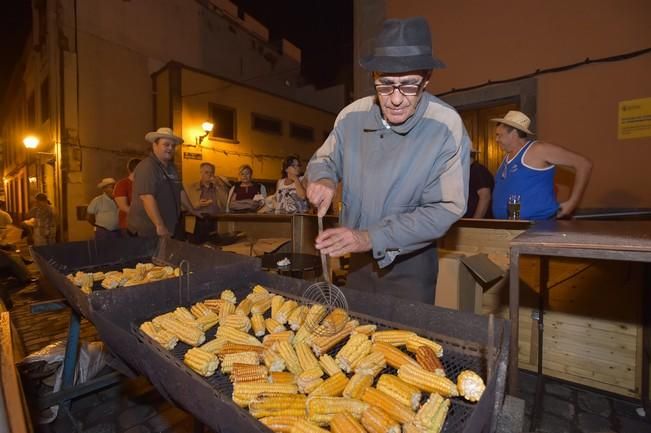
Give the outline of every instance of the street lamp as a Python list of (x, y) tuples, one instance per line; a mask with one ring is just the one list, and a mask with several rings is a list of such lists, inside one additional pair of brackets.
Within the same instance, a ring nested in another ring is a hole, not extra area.
[(204, 134), (200, 136), (195, 137), (195, 143), (198, 147), (199, 146), (203, 143), (202, 142), (209, 134), (213, 129), (214, 126), (213, 123), (207, 121), (203, 123), (202, 124), (202, 128), (204, 132)]
[(23, 140), (23, 142), (24, 146), (28, 149), (36, 149), (41, 141), (37, 137), (32, 135), (27, 135)]

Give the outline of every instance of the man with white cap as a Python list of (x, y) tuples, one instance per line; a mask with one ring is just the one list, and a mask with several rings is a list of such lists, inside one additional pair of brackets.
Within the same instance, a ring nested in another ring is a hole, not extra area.
[(180, 177), (173, 162), (175, 147), (183, 142), (182, 138), (174, 134), (172, 129), (164, 127), (146, 134), (145, 139), (152, 144), (152, 151), (150, 155), (139, 163), (135, 169), (131, 204), (127, 220), (127, 226), (130, 234), (144, 237), (159, 236), (183, 236), (182, 224), (179, 224), (182, 207), (194, 215), (200, 217), (200, 213), (192, 206), (183, 187)]
[(113, 178), (104, 178), (97, 186), (103, 193), (95, 197), (90, 203), (87, 208), (87, 219), (90, 224), (94, 226), (96, 240), (113, 239), (121, 237), (121, 232), (119, 228), (119, 209), (114, 200), (113, 193), (114, 186), (116, 182)]
[(451, 107), (426, 91), (432, 69), (445, 66), (432, 53), (432, 39), (427, 21), (421, 17), (400, 20), (387, 20), (375, 41), (374, 53), (360, 60), (361, 66), (372, 73), (376, 94), (355, 101), (340, 112), (328, 138), (312, 157), (306, 172), (308, 180), (307, 197), (318, 209), (319, 215), (324, 215), (331, 204), (338, 180), (342, 182), (342, 208), (339, 228), (326, 230), (316, 238), (316, 246), (320, 251), (335, 257), (351, 253), (350, 270), (347, 280), (350, 287), (433, 304), (438, 270), (438, 259), (435, 243), (465, 211), (467, 198), (470, 148), (470, 141), (458, 113)]
[[(496, 134), (496, 141), (506, 153), (505, 157), (496, 174), (492, 205), (494, 218), (503, 219), (509, 218), (507, 202), (511, 196), (519, 196), (520, 200), (519, 219), (542, 220), (567, 217), (571, 215), (578, 205), (590, 178), (592, 164), (587, 158), (557, 145), (529, 138), (535, 134), (530, 130), (531, 120), (523, 112), (511, 110), (502, 118), (495, 118), (490, 120), (497, 123)], [(575, 170), (575, 178), (570, 197), (562, 203), (557, 202), (554, 186), (555, 165), (565, 166)]]

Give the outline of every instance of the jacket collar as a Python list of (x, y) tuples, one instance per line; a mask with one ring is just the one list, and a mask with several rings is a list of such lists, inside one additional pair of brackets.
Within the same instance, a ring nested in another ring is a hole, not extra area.
[[(422, 118), (429, 103), (431, 97), (428, 92), (424, 92), (420, 99), (415, 113), (405, 122), (399, 125), (390, 125), (390, 129), (401, 135), (405, 135), (411, 131)], [(379, 104), (376, 96), (375, 101), (364, 122), (364, 132), (370, 132), (386, 129)]]

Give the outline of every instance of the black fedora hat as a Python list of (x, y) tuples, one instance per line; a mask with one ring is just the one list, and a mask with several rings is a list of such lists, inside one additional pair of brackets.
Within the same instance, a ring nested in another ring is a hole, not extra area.
[(398, 19), (390, 19), (385, 21), (381, 31), (376, 39), (373, 53), (360, 59), (360, 64), (365, 70), (382, 72), (395, 73), (417, 70), (427, 70), (435, 68), (444, 68), (446, 64), (433, 56), (430, 30), (426, 19), (422, 17), (415, 17), (402, 20)]

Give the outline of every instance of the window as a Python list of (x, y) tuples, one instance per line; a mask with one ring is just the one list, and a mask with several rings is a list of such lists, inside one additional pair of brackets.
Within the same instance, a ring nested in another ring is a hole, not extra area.
[(278, 119), (256, 113), (252, 113), (252, 129), (255, 130), (267, 133), (282, 135), (282, 121)]
[(210, 113), (213, 125), (214, 125), (211, 136), (218, 139), (236, 141), (237, 139), (236, 130), (237, 132), (236, 123), (236, 113), (234, 108), (229, 107), (216, 104), (210, 104)]
[(50, 108), (49, 85), (49, 80), (46, 76), (41, 85), (40, 94), (40, 98), (41, 106), (40, 104), (41, 112), (41, 118), (40, 116), (41, 123), (43, 123), (50, 119)]
[(27, 104), (26, 123), (28, 128), (31, 129), (35, 128), (36, 122), (35, 101), (34, 92), (28, 97)]
[(306, 141), (314, 141), (314, 129), (311, 127), (299, 125), (294, 123), (290, 123), (290, 137)]

